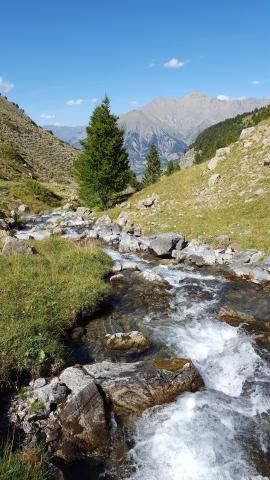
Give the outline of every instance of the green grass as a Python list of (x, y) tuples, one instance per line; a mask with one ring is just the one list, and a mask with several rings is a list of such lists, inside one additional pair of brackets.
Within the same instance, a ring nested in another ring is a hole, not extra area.
[(43, 464), (43, 459), (41, 451), (33, 448), (13, 453), (11, 444), (7, 444), (0, 452), (0, 476), (1, 480), (49, 480), (49, 476), (46, 472), (46, 468)]
[[(262, 165), (264, 156), (270, 154), (270, 143), (263, 145), (263, 141), (270, 138), (270, 119), (257, 126), (252, 137), (252, 145), (245, 147), (245, 141), (241, 141), (231, 146), (231, 153), (221, 161), (213, 173), (207, 169), (207, 162), (201, 164), (173, 174), (169, 177), (164, 177), (157, 183), (137, 193), (130, 198), (131, 208), (127, 211), (130, 215), (131, 220), (141, 225), (145, 233), (171, 231), (182, 233), (189, 239), (199, 237), (203, 240), (214, 244), (216, 236), (226, 234), (242, 248), (258, 248), (265, 252), (270, 252), (270, 168)], [(137, 205), (138, 201), (156, 193), (159, 197), (159, 205), (150, 209), (138, 210)], [(221, 180), (212, 187), (208, 187), (208, 181), (211, 175), (216, 172), (221, 175)], [(114, 220), (120, 214), (122, 208), (114, 208), (107, 212)], [(261, 189), (265, 192), (257, 196), (256, 191)]]
[(63, 200), (61, 195), (53, 186), (44, 184), (32, 179), (23, 179), (19, 181), (8, 181), (0, 179), (0, 210), (8, 212), (23, 203), (28, 205), (33, 213), (43, 213), (56, 207), (60, 206)]
[(39, 374), (53, 363), (62, 364), (67, 356), (63, 344), (63, 337), (66, 329), (72, 326), (77, 313), (84, 309), (94, 311), (98, 304), (109, 295), (109, 287), (102, 278), (110, 271), (111, 261), (107, 255), (96, 247), (90, 245), (82, 247), (70, 241), (57, 238), (35, 243), (38, 254), (30, 256), (22, 255), (0, 256), (0, 303), (1, 307), (0, 320), (0, 382), (6, 382), (13, 371), (28, 371)]

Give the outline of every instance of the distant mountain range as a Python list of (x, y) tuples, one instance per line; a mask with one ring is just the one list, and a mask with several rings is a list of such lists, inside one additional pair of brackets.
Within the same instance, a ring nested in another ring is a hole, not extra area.
[[(144, 170), (146, 155), (153, 142), (158, 148), (164, 166), (169, 159), (176, 160), (182, 155), (187, 148), (204, 129), (223, 120), (270, 104), (270, 99), (245, 98), (228, 100), (222, 100), (206, 96), (200, 92), (193, 92), (185, 96), (177, 99), (166, 99), (162, 97), (158, 97), (145, 106), (120, 116), (119, 124), (125, 131), (125, 143), (129, 153), (131, 167), (137, 174), (141, 174)], [(79, 126), (75, 127), (46, 125), (45, 129), (52, 130), (55, 135), (76, 147), (80, 147), (80, 140), (85, 137), (85, 126)]]

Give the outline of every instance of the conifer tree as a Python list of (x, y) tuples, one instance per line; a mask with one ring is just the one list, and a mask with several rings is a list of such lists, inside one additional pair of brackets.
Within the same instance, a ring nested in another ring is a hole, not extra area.
[(165, 173), (168, 177), (169, 176), (173, 173), (175, 169), (174, 164), (172, 160), (169, 160), (167, 164), (167, 169), (166, 167)]
[(118, 117), (110, 113), (110, 103), (109, 99), (106, 95), (101, 104), (95, 108), (87, 128), (87, 137), (82, 143), (84, 150), (78, 157), (75, 163), (75, 172), (78, 182), (78, 193), (81, 200), (89, 207), (99, 206), (104, 209), (108, 208), (115, 193), (120, 192), (128, 185), (130, 174), (128, 155), (124, 147), (124, 134), (123, 130), (119, 128), (117, 123)]
[(146, 167), (144, 172), (143, 181), (142, 179), (143, 186), (146, 186), (156, 182), (159, 179), (161, 175), (161, 164), (158, 152), (156, 146), (152, 143), (148, 154), (146, 159), (147, 161)]

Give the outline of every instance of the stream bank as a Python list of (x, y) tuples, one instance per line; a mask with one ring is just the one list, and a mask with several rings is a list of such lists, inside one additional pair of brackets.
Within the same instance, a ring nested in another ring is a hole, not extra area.
[[(186, 358), (192, 361), (203, 380), (206, 388), (201, 391), (184, 393), (171, 403), (147, 409), (140, 419), (136, 420), (128, 434), (126, 445), (117, 459), (111, 458), (103, 472), (109, 478), (160, 480), (178, 480), (180, 471), (182, 480), (238, 480), (270, 478), (269, 465), (269, 383), (268, 340), (262, 346), (256, 337), (267, 334), (269, 327), (270, 300), (267, 291), (241, 279), (230, 281), (207, 264), (199, 268), (186, 264), (174, 264), (170, 261), (120, 251), (106, 247), (107, 252), (115, 261), (115, 273), (123, 275), (113, 284), (114, 294), (111, 308), (94, 318), (90, 318), (74, 351), (74, 362), (83, 366), (89, 363), (89, 357), (94, 365), (106, 360), (116, 364), (133, 364), (138, 361), (153, 363), (155, 358)], [(142, 331), (151, 341), (152, 348), (141, 355), (106, 351), (103, 341), (105, 335), (135, 329)], [(241, 316), (237, 327), (219, 319), (220, 309), (225, 308), (253, 318), (252, 331)], [(83, 471), (86, 464), (82, 461), (65, 466), (65, 478), (75, 480), (77, 474), (75, 465)], [(68, 226), (65, 235), (74, 238), (77, 226)], [(98, 478), (100, 473), (92, 464), (91, 478)], [(31, 235), (32, 224), (28, 232), (23, 230), (18, 236)], [(80, 225), (76, 237), (83, 241)], [(94, 234), (90, 225), (89, 236)], [(41, 232), (45, 225), (39, 225)]]

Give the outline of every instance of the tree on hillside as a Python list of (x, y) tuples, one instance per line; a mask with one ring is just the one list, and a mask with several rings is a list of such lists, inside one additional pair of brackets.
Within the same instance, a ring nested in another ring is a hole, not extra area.
[(82, 143), (84, 150), (78, 157), (75, 163), (75, 171), (79, 187), (78, 191), (80, 199), (88, 206), (100, 206), (104, 209), (109, 207), (111, 201), (115, 193), (121, 192), (128, 184), (130, 177), (130, 173), (128, 155), (124, 147), (124, 131), (118, 127), (118, 117), (110, 113), (110, 103), (109, 99), (106, 95), (101, 104), (95, 108), (87, 128), (87, 137)]
[(167, 164), (167, 167), (165, 171), (164, 170), (165, 175), (169, 176), (173, 173), (180, 170), (180, 166), (179, 163), (174, 164), (172, 160), (169, 160)]
[(148, 154), (146, 160), (147, 162), (143, 177), (142, 184), (143, 182), (143, 186), (146, 186), (156, 182), (160, 177), (161, 175), (161, 164), (158, 152), (156, 146), (152, 143)]

